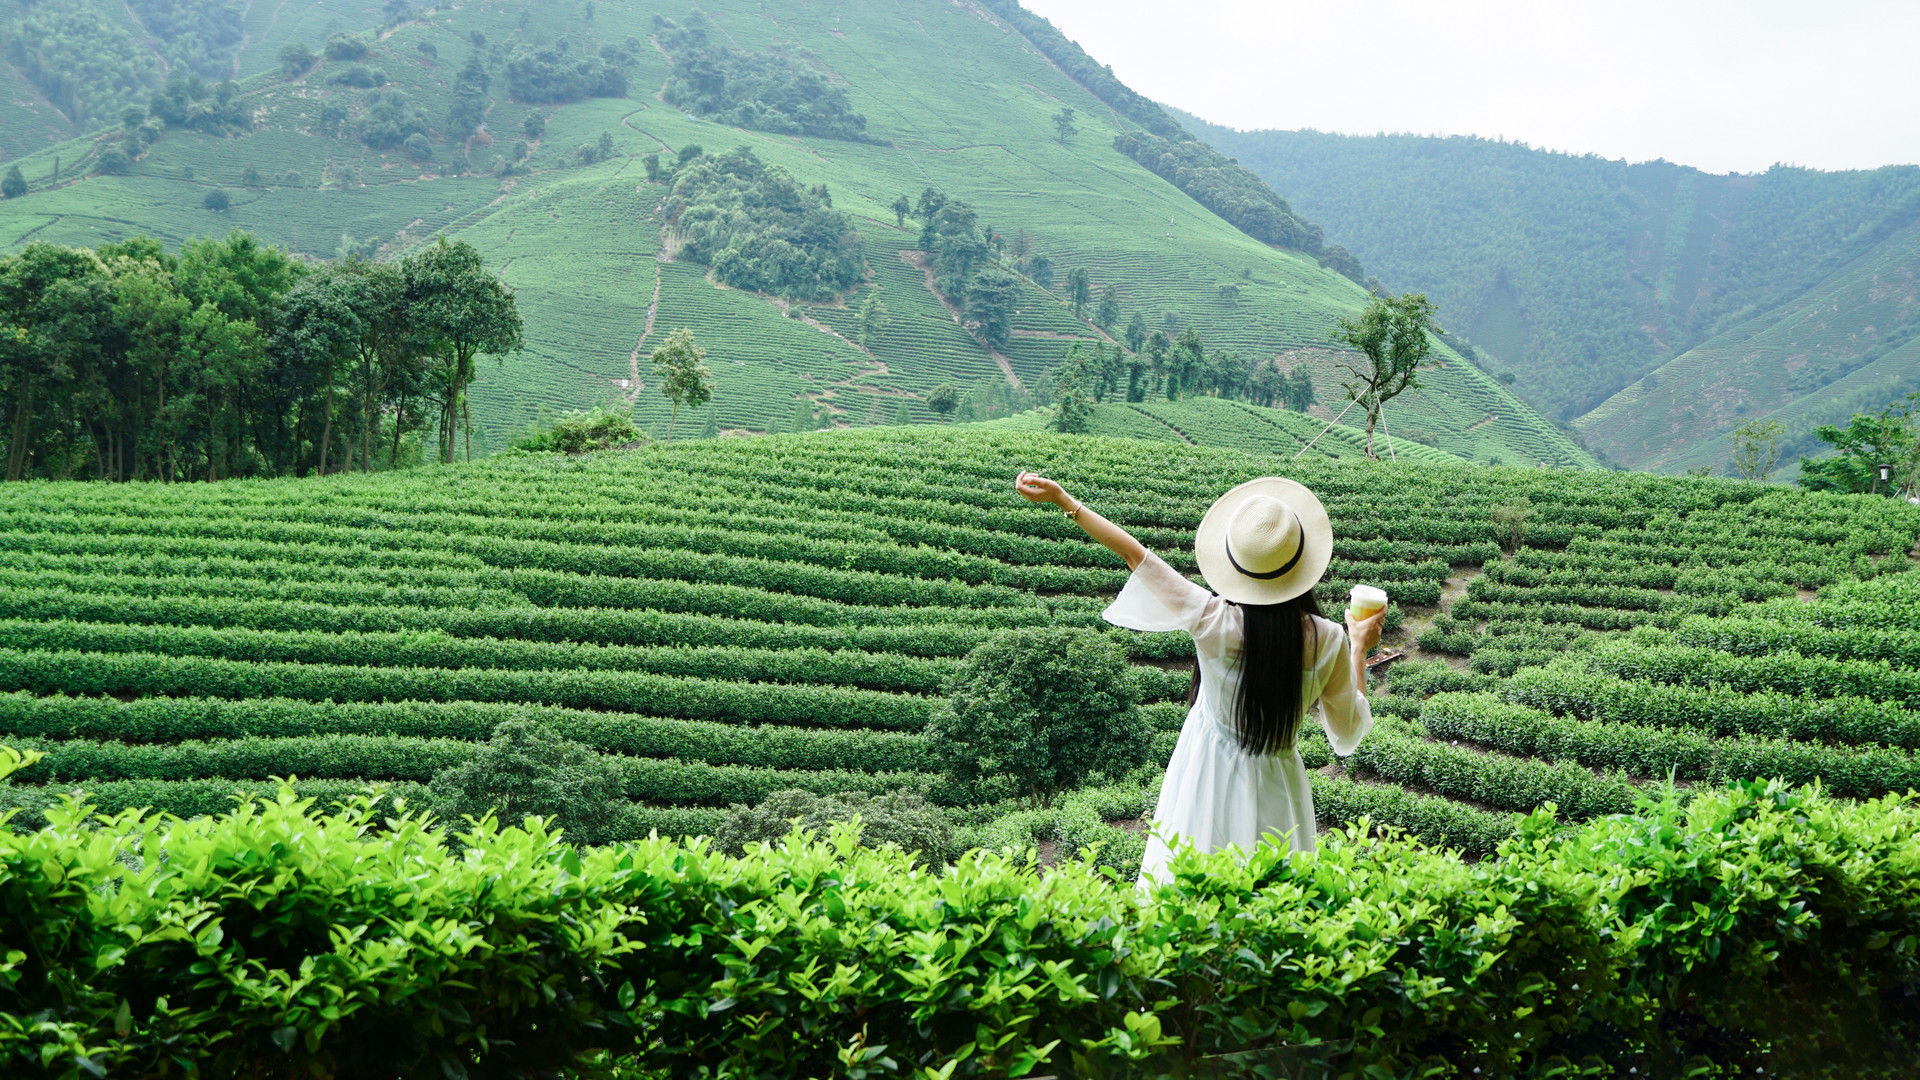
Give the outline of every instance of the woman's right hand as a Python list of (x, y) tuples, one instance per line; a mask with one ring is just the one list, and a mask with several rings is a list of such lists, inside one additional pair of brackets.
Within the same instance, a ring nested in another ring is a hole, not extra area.
[(1016, 479), (1016, 490), (1023, 497), (1032, 502), (1041, 503), (1051, 503), (1064, 506), (1068, 497), (1064, 490), (1058, 483), (1033, 472), (1022, 472)]
[(1365, 618), (1356, 620), (1350, 612), (1346, 614), (1345, 619), (1350, 641), (1358, 651), (1359, 657), (1364, 657), (1373, 650), (1380, 640), (1386, 615), (1386, 608), (1382, 609)]

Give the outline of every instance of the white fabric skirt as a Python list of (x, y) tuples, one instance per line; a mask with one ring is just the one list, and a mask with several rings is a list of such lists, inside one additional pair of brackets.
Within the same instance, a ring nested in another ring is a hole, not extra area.
[(1211, 852), (1233, 847), (1250, 853), (1266, 834), (1295, 851), (1310, 852), (1316, 848), (1316, 827), (1310, 782), (1297, 748), (1270, 754), (1248, 754), (1213, 716), (1204, 695), (1187, 717), (1165, 775), (1141, 868), (1140, 885), (1145, 886), (1172, 879), (1167, 869), (1172, 844), (1190, 843), (1200, 851)]

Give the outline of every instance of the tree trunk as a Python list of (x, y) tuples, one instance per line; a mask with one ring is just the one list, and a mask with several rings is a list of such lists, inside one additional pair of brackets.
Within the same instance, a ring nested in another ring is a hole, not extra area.
[(320, 442), (319, 475), (326, 475), (327, 461), (330, 449), (334, 407), (334, 388), (329, 384), (325, 400), (325, 417), (322, 436)]
[(463, 392), (461, 399), (462, 424), (463, 428), (465, 445), (465, 458), (467, 462), (471, 462), (471, 427), (470, 409)]
[(401, 432), (404, 425), (405, 403), (404, 395), (396, 407), (392, 452), (388, 468), (397, 468), (398, 454), (400, 446)]
[(29, 428), (32, 395), (30, 390), (24, 390), (17, 401), (8, 463), (8, 482), (20, 480), (24, 467), (25, 450)]
[(672, 409), (670, 413), (670, 418), (669, 427), (667, 431), (667, 441), (671, 441), (680, 402), (677, 399), (672, 402)]

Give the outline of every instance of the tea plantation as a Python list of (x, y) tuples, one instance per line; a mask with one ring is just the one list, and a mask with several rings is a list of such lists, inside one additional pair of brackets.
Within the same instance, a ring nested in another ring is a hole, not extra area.
[[(619, 761), (636, 812), (627, 834), (711, 832), (727, 805), (792, 787), (826, 793), (922, 787), (948, 806), (970, 801), (942, 779), (919, 729), (957, 660), (999, 628), (1048, 624), (1092, 628), (1125, 572), (1057, 515), (1016, 500), (1008, 480), (1021, 467), (1047, 470), (1181, 567), (1192, 569), (1191, 530), (1215, 493), (1238, 480), (1279, 470), (1327, 499), (1339, 546), (1320, 596), (1331, 606), (1356, 581), (1387, 587), (1426, 659), (1393, 669), (1379, 727), (1352, 759), (1317, 780), (1328, 825), (1365, 815), (1481, 852), (1513, 830), (1509, 813), (1555, 803), (1569, 820), (1626, 810), (1645, 784), (1783, 775), (1858, 798), (1906, 788), (1920, 735), (1920, 680), (1906, 635), (1920, 597), (1908, 572), (1920, 515), (1892, 501), (1813, 495), (1725, 481), (1269, 456), (1157, 442), (1004, 431), (883, 428), (868, 432), (682, 442), (578, 459), (513, 454), (468, 466), (383, 475), (204, 486), (16, 485), (0, 494), (0, 738), (47, 755), (4, 791), (30, 823), (57, 793), (84, 786), (99, 805), (210, 814), (288, 774), (311, 794), (341, 795), (374, 782), (424, 808), (424, 781), (467, 756), (505, 718), (527, 714)], [(1163, 759), (1184, 716), (1186, 638), (1112, 633), (1131, 651)], [(1020, 844), (1066, 827), (1058, 812), (976, 837)], [(1104, 817), (1138, 816), (1151, 790), (1128, 789), (1088, 803)], [(1330, 764), (1324, 741), (1308, 738), (1310, 765)], [(1133, 414), (1178, 423), (1168, 405)]]

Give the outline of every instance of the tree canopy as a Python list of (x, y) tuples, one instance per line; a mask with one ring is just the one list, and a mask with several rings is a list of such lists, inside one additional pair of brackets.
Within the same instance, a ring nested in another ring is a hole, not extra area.
[(683, 26), (663, 16), (655, 15), (656, 39), (671, 56), (674, 65), (663, 95), (666, 101), (696, 115), (741, 128), (873, 143), (885, 142), (866, 133), (866, 116), (852, 111), (845, 89), (831, 85), (825, 77), (797, 58), (780, 50), (750, 52), (728, 46), (714, 39), (705, 16), (697, 12)]
[(793, 299), (824, 301), (854, 288), (865, 276), (862, 244), (849, 216), (833, 209), (825, 187), (804, 187), (781, 167), (764, 165), (750, 149), (742, 147), (724, 155), (697, 155), (674, 169), (669, 211), (672, 227), (684, 242), (680, 255), (711, 266), (717, 279), (731, 286)]

